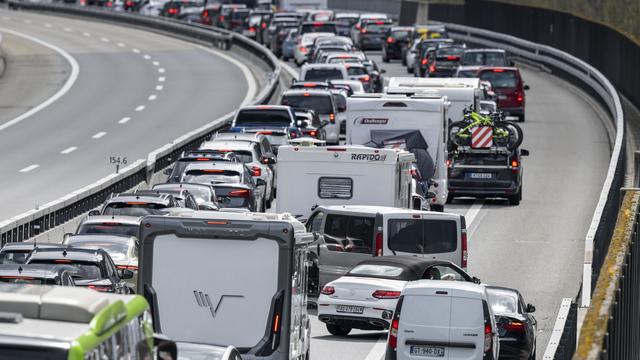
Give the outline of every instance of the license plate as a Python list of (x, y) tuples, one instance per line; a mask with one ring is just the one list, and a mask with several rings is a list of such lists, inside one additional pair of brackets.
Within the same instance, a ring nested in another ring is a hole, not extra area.
[(364, 307), (359, 306), (341, 305), (336, 305), (336, 311), (341, 313), (345, 313), (362, 314), (364, 310)]
[(475, 179), (491, 179), (493, 174), (491, 173), (470, 173), (470, 178)]
[(500, 100), (506, 100), (508, 97), (505, 95), (499, 95), (498, 98)]
[(410, 355), (428, 357), (432, 357), (437, 358), (444, 357), (445, 353), (445, 347), (420, 346), (410, 346)]

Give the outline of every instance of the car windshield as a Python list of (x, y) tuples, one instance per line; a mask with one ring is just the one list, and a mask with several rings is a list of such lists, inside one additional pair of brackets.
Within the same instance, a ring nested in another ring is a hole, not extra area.
[(313, 33), (336, 33), (336, 28), (335, 24), (318, 22), (319, 23), (305, 24), (302, 25), (300, 34)]
[(458, 231), (456, 222), (452, 220), (418, 219), (392, 219), (387, 222), (389, 231), (388, 238), (389, 248), (394, 251), (417, 254), (424, 254), (447, 253), (454, 252), (457, 248)]
[(508, 156), (499, 154), (459, 154), (455, 159), (455, 165), (488, 166), (506, 166), (508, 161)]
[(69, 246), (81, 248), (100, 249), (104, 249), (111, 256), (114, 261), (123, 260), (127, 259), (127, 255), (129, 251), (129, 244), (125, 243), (107, 242), (102, 241), (80, 240), (75, 240), (71, 239), (68, 243)]
[(517, 314), (518, 312), (517, 297), (511, 292), (498, 289), (487, 288), (487, 292), (490, 304), (494, 313), (497, 315), (504, 314)]
[(138, 237), (139, 235), (139, 225), (129, 224), (115, 223), (106, 222), (104, 223), (85, 223), (80, 226), (76, 234), (103, 234), (124, 235)]
[(134, 201), (136, 202), (114, 202), (107, 204), (103, 212), (103, 215), (111, 215), (134, 216), (159, 215), (164, 213), (160, 210), (167, 207), (166, 205), (157, 203), (140, 202)]
[(517, 77), (515, 71), (498, 69), (492, 70), (484, 71), (480, 73), (480, 79), (483, 80), (489, 81), (494, 89), (503, 88), (516, 88), (518, 83)]
[(343, 75), (340, 69), (332, 68), (311, 68), (313, 69), (308, 69), (305, 73), (304, 81), (309, 81), (324, 82), (330, 80), (343, 80)]
[(501, 52), (477, 52), (468, 52), (463, 55), (463, 64), (472, 66), (474, 65), (497, 66), (508, 66), (505, 54)]
[(205, 170), (188, 170), (182, 179), (183, 182), (187, 182), (207, 184), (224, 183), (239, 183), (241, 180), (241, 175), (238, 171), (228, 170), (209, 169)]
[(388, 278), (392, 279), (400, 277), (404, 270), (403, 268), (394, 266), (387, 265), (373, 264), (362, 264), (356, 266), (348, 272), (347, 276), (371, 277), (375, 277)]
[(257, 109), (255, 110), (244, 110), (240, 111), (235, 121), (236, 126), (254, 125), (259, 126), (270, 125), (268, 126), (289, 127), (292, 122), (289, 112), (286, 110), (273, 109), (269, 110), (265, 109)]
[(25, 261), (30, 251), (31, 250), (22, 250), (18, 251), (4, 251), (0, 253), (0, 264), (23, 264)]
[(86, 279), (99, 279), (103, 278), (102, 272), (100, 267), (98, 263), (83, 261), (70, 260), (60, 259), (35, 259), (29, 262), (31, 264), (45, 264), (58, 265), (62, 263), (75, 267), (78, 270), (71, 275), (75, 278)]
[(308, 94), (292, 95), (285, 95), (282, 100), (283, 104), (295, 108), (312, 110), (316, 112), (316, 114), (330, 114), (334, 112), (333, 110), (331, 98), (329, 95), (312, 95)]

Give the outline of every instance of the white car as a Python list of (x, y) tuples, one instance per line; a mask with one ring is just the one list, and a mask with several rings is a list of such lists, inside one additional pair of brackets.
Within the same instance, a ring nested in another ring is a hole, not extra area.
[(448, 261), (432, 260), (426, 260), (409, 256), (382, 256), (363, 261), (358, 264), (345, 275), (331, 282), (324, 286), (318, 299), (318, 319), (326, 324), (327, 329), (332, 335), (345, 336), (354, 328), (364, 330), (384, 330), (390, 327), (394, 312), (402, 290), (408, 282), (424, 279), (437, 280), (446, 280), (470, 282), (480, 281), (468, 275), (465, 271)]
[(407, 50), (405, 56), (405, 61), (408, 74), (409, 73), (414, 73), (414, 67), (415, 59), (417, 55), (418, 47), (420, 43), (420, 39), (415, 39), (408, 52)]
[(274, 198), (274, 173), (268, 163), (264, 163), (269, 159), (260, 156), (259, 144), (253, 142), (226, 140), (212, 140), (202, 144), (200, 150), (215, 150), (219, 151), (232, 152), (238, 156), (241, 160), (251, 171), (252, 176), (256, 179), (261, 179), (265, 181), (266, 185), (263, 194), (266, 203), (266, 207), (269, 208)]
[(315, 39), (319, 37), (330, 37), (336, 35), (332, 33), (319, 32), (314, 33), (308, 33), (304, 34), (298, 38), (298, 42), (294, 50), (294, 61), (296, 65), (301, 66), (308, 61), (309, 50), (311, 45), (313, 45)]
[(143, 6), (142, 7), (139, 11), (141, 15), (152, 16), (160, 16), (160, 14), (164, 5), (168, 0), (151, 0)]

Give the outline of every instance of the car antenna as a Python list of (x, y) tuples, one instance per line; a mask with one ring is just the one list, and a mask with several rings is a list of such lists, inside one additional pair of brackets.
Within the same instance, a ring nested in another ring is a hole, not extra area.
[(20, 267), (17, 269), (20, 275), (23, 271), (23, 270), (22, 266), (18, 266)]
[(67, 255), (66, 249), (64, 249), (62, 253), (62, 254), (65, 258)]

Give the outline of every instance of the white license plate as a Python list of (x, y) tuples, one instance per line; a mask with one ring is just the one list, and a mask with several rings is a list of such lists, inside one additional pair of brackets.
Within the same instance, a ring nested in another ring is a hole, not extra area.
[(341, 313), (345, 313), (362, 314), (364, 310), (364, 307), (359, 306), (341, 305), (336, 305), (336, 311)]
[(492, 173), (470, 173), (470, 178), (475, 179), (491, 179), (492, 177)]
[(507, 98), (507, 96), (505, 95), (498, 95), (498, 99), (501, 100), (506, 100)]
[(421, 346), (410, 346), (410, 355), (417, 356), (430, 357), (437, 358), (444, 357), (445, 353), (445, 347)]

